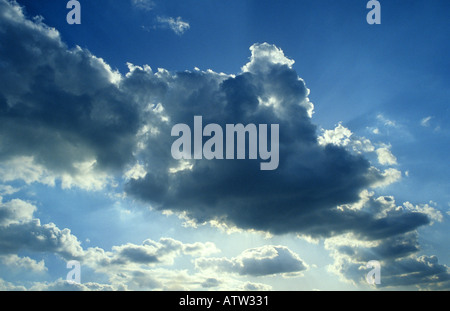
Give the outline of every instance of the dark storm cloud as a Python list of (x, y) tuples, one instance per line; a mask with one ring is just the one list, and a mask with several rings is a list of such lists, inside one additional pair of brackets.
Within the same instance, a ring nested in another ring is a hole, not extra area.
[(35, 162), (57, 173), (71, 173), (75, 171), (74, 164), (95, 160), (98, 169), (118, 169), (131, 159), (137, 126), (138, 114), (127, 95), (119, 91), (114, 82), (119, 76), (111, 70), (102, 60), (79, 48), (69, 50), (61, 41), (57, 31), (48, 27), (37, 20), (33, 22), (26, 19), (16, 4), (0, 1), (0, 152), (0, 159), (4, 160), (16, 156), (32, 156)]
[[(243, 67), (243, 72), (235, 76), (220, 75), (210, 71), (171, 73), (161, 70), (154, 72), (150, 69), (130, 66), (130, 72), (122, 85), (125, 90), (139, 84), (140, 89), (133, 89), (136, 100), (145, 106), (149, 128), (140, 138), (145, 147), (138, 155), (148, 173), (144, 177), (130, 180), (126, 187), (127, 193), (152, 204), (156, 209), (182, 212), (198, 223), (214, 220), (246, 229), (255, 229), (279, 234), (291, 232), (317, 237), (332, 237), (349, 233), (359, 243), (376, 243), (369, 247), (356, 247), (352, 244), (339, 246), (335, 255), (340, 264), (338, 271), (347, 279), (361, 279), (361, 269), (369, 260), (378, 259), (391, 266), (391, 270), (383, 269), (385, 286), (411, 285), (418, 281), (422, 288), (445, 287), (446, 267), (435, 263), (435, 269), (426, 269), (425, 257), (416, 257), (420, 248), (417, 239), (417, 228), (430, 224), (430, 215), (425, 210), (398, 208), (392, 197), (370, 198), (358, 208), (363, 190), (381, 184), (389, 184), (389, 175), (375, 168), (361, 155), (354, 154), (342, 147), (331, 144), (319, 144), (315, 125), (311, 121), (312, 104), (308, 100), (309, 90), (291, 67), (292, 63), (277, 47), (267, 44), (251, 46), (252, 54), (250, 62)], [(259, 163), (250, 160), (230, 161), (216, 161), (196, 160), (184, 164), (184, 168), (172, 158), (169, 150), (174, 138), (170, 136), (172, 126), (182, 122), (193, 128), (193, 117), (197, 115), (202, 115), (204, 123), (233, 124), (280, 124), (280, 165), (276, 171), (259, 171)], [(289, 260), (291, 256), (282, 256), (283, 252), (279, 256), (268, 258), (245, 256), (233, 258), (205, 258), (195, 261), (198, 268), (255, 276), (298, 272), (306, 269), (301, 260)], [(410, 266), (410, 273), (404, 276), (398, 274), (402, 264)], [(436, 278), (434, 283), (433, 273), (437, 273)]]
[[(126, 188), (127, 193), (148, 202), (158, 209), (186, 212), (187, 216), (200, 223), (211, 220), (215, 220), (246, 229), (254, 229), (276, 233), (296, 232), (314, 236), (327, 236), (353, 231), (370, 239), (409, 231), (428, 222), (427, 216), (417, 214), (405, 214), (393, 219), (374, 219), (371, 214), (348, 210), (338, 210), (336, 206), (357, 201), (361, 190), (383, 181), (385, 177), (364, 158), (332, 144), (322, 145), (318, 143), (317, 130), (311, 119), (313, 106), (308, 99), (309, 90), (290, 65), (294, 62), (285, 57), (282, 51), (273, 45), (259, 44), (251, 47), (252, 55), (250, 62), (243, 67), (243, 72), (235, 76), (219, 74), (209, 71), (180, 72), (172, 74), (162, 70), (154, 72), (149, 68), (143, 68), (130, 65), (130, 71), (122, 85), (123, 90), (134, 95), (141, 104), (145, 102), (148, 124), (158, 130), (152, 134), (149, 130), (142, 140), (146, 147), (139, 155), (147, 172), (145, 177), (130, 180)], [(170, 136), (173, 125), (183, 123), (193, 128), (193, 120), (196, 115), (203, 116), (203, 124), (216, 123), (224, 128), (226, 124), (280, 124), (280, 164), (276, 171), (260, 171), (258, 162), (247, 160), (232, 161), (226, 160), (198, 160), (189, 162), (191, 169), (169, 172), (181, 164), (172, 158), (170, 149), (175, 137)]]
[[(198, 223), (215, 220), (246, 229), (254, 229), (278, 233), (295, 232), (315, 236), (326, 236), (353, 231), (367, 238), (378, 238), (409, 231), (428, 222), (427, 217), (416, 212), (375, 219), (370, 214), (351, 210), (338, 210), (335, 206), (356, 202), (361, 191), (386, 179), (381, 172), (372, 167), (368, 160), (339, 146), (318, 144), (317, 127), (312, 122), (313, 104), (308, 100), (309, 90), (292, 67), (293, 63), (278, 47), (265, 43), (251, 46), (251, 59), (237, 76), (199, 70), (171, 73), (163, 69), (153, 70), (147, 66), (140, 67), (129, 64), (130, 71), (124, 76), (112, 71), (105, 62), (79, 47), (69, 51), (55, 31), (38, 20), (29, 21), (16, 4), (2, 0), (0, 4), (0, 42), (9, 42), (0, 46), (0, 142), (0, 160), (5, 161), (19, 157), (32, 157), (34, 162), (55, 174), (78, 174), (79, 179), (88, 178), (79, 163), (95, 163), (94, 168), (99, 175), (140, 162), (147, 174), (139, 179), (131, 179), (126, 186), (127, 193), (150, 203), (157, 209), (183, 212)], [(174, 140), (170, 131), (175, 124), (184, 123), (192, 127), (195, 115), (203, 116), (203, 124), (216, 123), (223, 127), (227, 124), (279, 124), (279, 168), (273, 171), (261, 171), (257, 160), (199, 160), (185, 164), (192, 169), (176, 169), (184, 164), (172, 158), (171, 147)]]

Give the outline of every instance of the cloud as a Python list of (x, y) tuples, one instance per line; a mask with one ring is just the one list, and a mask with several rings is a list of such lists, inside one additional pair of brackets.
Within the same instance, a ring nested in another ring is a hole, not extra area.
[[(381, 263), (381, 284), (376, 287), (391, 288), (399, 286), (408, 287), (415, 287), (421, 289), (450, 289), (450, 269), (446, 266), (438, 263), (436, 256), (419, 255), (420, 250), (418, 228), (421, 217), (425, 222), (429, 222), (422, 217), (426, 214), (428, 219), (433, 219), (437, 221), (442, 221), (442, 214), (428, 204), (417, 206), (405, 201), (400, 207), (395, 203), (395, 199), (390, 196), (375, 197), (373, 193), (364, 192), (361, 196), (360, 203), (345, 208), (356, 209), (365, 209), (381, 221), (380, 225), (371, 239), (351, 233), (326, 239), (325, 248), (331, 251), (331, 254), (335, 261), (328, 269), (339, 275), (344, 279), (358, 285), (368, 285), (365, 278), (370, 269), (366, 267), (367, 261), (376, 260)], [(408, 217), (401, 216), (407, 211)], [(393, 225), (390, 221), (399, 222)]]
[(381, 267), (381, 283), (377, 287), (382, 288), (409, 287), (426, 290), (448, 290), (450, 287), (450, 269), (445, 265), (439, 264), (436, 256), (417, 256), (418, 247), (417, 242), (417, 237), (415, 234), (413, 238), (407, 238), (403, 237), (387, 239), (374, 247), (362, 247), (340, 246), (338, 250), (334, 253), (335, 262), (329, 269), (354, 284), (364, 285), (368, 285), (365, 279), (366, 275), (371, 269), (366, 267), (367, 262), (371, 260), (379, 260)]
[(318, 140), (319, 144), (324, 146), (330, 144), (332, 144), (338, 146), (346, 146), (350, 144), (351, 142), (351, 138), (353, 134), (348, 128), (346, 128), (340, 124), (333, 130), (323, 130), (323, 135), (318, 137)]
[[(160, 290), (177, 289), (189, 290), (207, 288), (217, 288), (228, 290), (244, 286), (243, 282), (229, 278), (221, 278), (215, 285), (211, 280), (205, 281), (211, 277), (200, 273), (191, 274), (186, 271), (160, 268), (164, 266), (172, 266), (175, 259), (184, 256), (200, 257), (209, 256), (219, 251), (213, 243), (207, 242), (183, 243), (171, 238), (161, 238), (158, 242), (148, 239), (141, 244), (135, 244), (129, 243), (112, 247), (111, 252), (98, 247), (83, 249), (77, 237), (72, 234), (69, 229), (60, 229), (54, 224), (41, 224), (40, 220), (33, 217), (37, 207), (17, 199), (0, 204), (0, 263), (13, 271), (21, 271), (37, 273), (47, 272), (44, 260), (38, 262), (30, 257), (21, 257), (16, 254), (24, 252), (32, 256), (36, 254), (55, 254), (66, 260), (79, 260), (82, 266), (82, 279), (85, 272), (108, 278), (108, 284), (102, 284), (94, 282), (83, 282), (83, 284), (72, 284), (62, 280), (46, 283), (36, 283), (26, 287), (0, 280), (0, 289), (9, 290), (55, 291), (140, 290), (158, 289)], [(263, 287), (262, 283), (254, 287)]]
[[(158, 113), (151, 107), (146, 118), (156, 134), (143, 136), (142, 145), (147, 146), (140, 155), (146, 164), (147, 175), (143, 178), (130, 180), (126, 188), (129, 194), (150, 202), (158, 209), (185, 212), (199, 223), (212, 220), (220, 220), (242, 228), (270, 231), (278, 233), (301, 230), (308, 231), (307, 215), (312, 217), (330, 212), (336, 205), (357, 199), (359, 191), (375, 182), (383, 179), (383, 175), (369, 169), (371, 165), (364, 158), (350, 154), (337, 146), (321, 146), (317, 143), (316, 130), (310, 118), (313, 107), (307, 97), (309, 90), (291, 67), (293, 62), (286, 58), (280, 49), (268, 44), (252, 45), (252, 57), (244, 72), (236, 76), (221, 75), (210, 71), (182, 72), (173, 74), (163, 71), (153, 72), (148, 68), (132, 67), (123, 83), (123, 88), (134, 93), (140, 102), (153, 102), (152, 107), (162, 107)], [(277, 171), (269, 173), (258, 173), (256, 163), (249, 161), (197, 161), (190, 163), (190, 169), (170, 170), (181, 165), (170, 156), (170, 147), (173, 139), (170, 135), (172, 125), (179, 123), (191, 124), (195, 115), (202, 115), (205, 123), (218, 122), (225, 124), (249, 123), (260, 124), (280, 124), (280, 166)]]
[(183, 244), (182, 242), (169, 238), (161, 238), (159, 242), (148, 239), (140, 245), (129, 243), (122, 245), (112, 247), (112, 251), (108, 252), (98, 248), (89, 248), (84, 253), (82, 262), (84, 262), (88, 265), (100, 270), (119, 269), (122, 267), (130, 267), (133, 265), (143, 265), (147, 266), (164, 265), (172, 265), (175, 258), (181, 254), (195, 256), (203, 256), (212, 254), (219, 251), (214, 244), (209, 242), (203, 243)]
[[(199, 259), (205, 259), (219, 251), (213, 243), (209, 242), (184, 243), (170, 238), (161, 238), (158, 242), (148, 239), (140, 245), (129, 243), (118, 246), (113, 246), (111, 251), (106, 251), (100, 248), (88, 248), (80, 260), (83, 266), (88, 267), (98, 273), (107, 277), (112, 288), (121, 288), (125, 290), (268, 290), (272, 288), (266, 284), (245, 282), (231, 276), (221, 274), (213, 275), (209, 271), (198, 271), (193, 273), (186, 269), (182, 270), (174, 269), (173, 264), (176, 259), (186, 255), (193, 257), (195, 262)], [(298, 258), (295, 254), (289, 253), (286, 257), (294, 257), (283, 259), (290, 267), (294, 266), (293, 260)], [(272, 269), (276, 269), (275, 265), (277, 258), (273, 259)], [(254, 256), (263, 261), (262, 257)], [(249, 265), (248, 269), (253, 269)], [(248, 261), (247, 265), (252, 264)]]
[(3, 203), (0, 196), (0, 226), (7, 226), (11, 224), (15, 224), (27, 222), (31, 221), (33, 217), (33, 213), (37, 210), (35, 206), (27, 202), (23, 201), (19, 199), (14, 199), (8, 202)]
[(175, 34), (180, 35), (184, 34), (190, 27), (189, 23), (185, 21), (183, 21), (181, 17), (174, 18), (172, 17), (167, 17), (157, 16), (157, 22), (159, 26), (159, 27), (171, 29)]
[(378, 156), (378, 160), (380, 164), (385, 165), (396, 165), (397, 163), (397, 159), (392, 153), (388, 147), (377, 148), (376, 152)]
[(247, 291), (270, 291), (272, 290), (271, 286), (264, 284), (248, 282), (246, 282), (242, 287), (238, 287), (238, 290)]
[(47, 169), (43, 166), (35, 163), (33, 156), (17, 156), (12, 158), (5, 160), (0, 163), (0, 178), (2, 182), (9, 182), (17, 180), (23, 181), (27, 184), (38, 182), (51, 186), (55, 185), (55, 176), (52, 176)]
[[(320, 136), (313, 120), (314, 106), (309, 99), (309, 90), (294, 68), (294, 62), (279, 47), (266, 43), (255, 44), (250, 47), (250, 58), (237, 75), (198, 70), (174, 72), (129, 64), (126, 76), (114, 71), (104, 60), (79, 47), (70, 49), (63, 43), (57, 30), (47, 26), (39, 19), (29, 20), (16, 2), (0, 1), (0, 42), (9, 42), (0, 46), (0, 178), (2, 182), (20, 181), (55, 186), (59, 180), (63, 188), (79, 187), (88, 190), (98, 190), (117, 179), (124, 178), (126, 194), (150, 204), (155, 210), (183, 215), (198, 224), (215, 223), (278, 234), (290, 233), (324, 239), (350, 235), (348, 241), (338, 247), (329, 246), (343, 263), (337, 271), (353, 280), (369, 253), (381, 254), (392, 261), (391, 284), (400, 284), (416, 280), (422, 284), (446, 286), (447, 270), (432, 256), (418, 256), (417, 229), (441, 218), (433, 207), (408, 203), (396, 207), (393, 196), (374, 197), (370, 190), (401, 180), (401, 172), (394, 168), (378, 169), (364, 154), (375, 151), (379, 165), (396, 165), (396, 160), (388, 147), (374, 144), (364, 137), (358, 137), (340, 124), (333, 130), (324, 130)], [(34, 204), (17, 199), (5, 202), (0, 201), (0, 256), (12, 256), (20, 251), (57, 254), (66, 259), (81, 259), (99, 273), (107, 274), (113, 284), (129, 284), (130, 288), (154, 288), (159, 289), (216, 287), (264, 288), (264, 285), (247, 284), (223, 278), (212, 281), (211, 276), (164, 269), (158, 265), (171, 265), (179, 255), (203, 256), (214, 249), (213, 245), (184, 243), (170, 239), (146, 240), (141, 246), (130, 243), (113, 247), (110, 252), (99, 248), (84, 249), (69, 229), (60, 229), (54, 223), (42, 224), (36, 217)], [(258, 163), (251, 160), (219, 161), (214, 160), (178, 161), (172, 158), (170, 151), (173, 140), (171, 129), (177, 123), (192, 125), (194, 116), (203, 116), (204, 123), (231, 124), (278, 124), (280, 128), (280, 165), (276, 171), (260, 171)], [(289, 274), (303, 271), (306, 266), (295, 254), (283, 247), (268, 246), (246, 252), (235, 258), (202, 259), (204, 264), (241, 275)], [(168, 28), (181, 35), (190, 27), (183, 19), (158, 17), (159, 26)], [(377, 118), (386, 128), (398, 128), (397, 124), (380, 114)], [(413, 270), (402, 271), (400, 262)], [(11, 193), (11, 189), (2, 188), (2, 195)], [(22, 266), (33, 263), (22, 257)], [(136, 6), (151, 2), (135, 1)]]
[(153, 10), (156, 5), (153, 0), (131, 0), (132, 5), (137, 8), (142, 10), (147, 11)]
[(430, 204), (425, 204), (415, 205), (409, 202), (406, 202), (402, 204), (404, 208), (410, 211), (413, 211), (421, 213), (428, 215), (429, 219), (434, 221), (441, 222), (443, 221), (443, 216), (441, 212), (432, 206), (434, 202), (430, 202)]
[(39, 219), (33, 218), (37, 207), (17, 199), (0, 204), (0, 263), (13, 271), (21, 271), (39, 273), (48, 271), (44, 260), (38, 261), (29, 257), (19, 257), (18, 253), (24, 252), (33, 256), (37, 254), (55, 254), (66, 260), (79, 260), (82, 266), (82, 279), (85, 272), (108, 279), (108, 283), (84, 282), (80, 284), (72, 284), (60, 279), (53, 282), (35, 283), (26, 287), (0, 280), (0, 289), (9, 290), (57, 291), (138, 290), (171, 290), (180, 289), (184, 290), (215, 289), (229, 290), (239, 288), (243, 289), (248, 286), (258, 289), (268, 288), (267, 284), (247, 283), (228, 277), (212, 280), (210, 275), (199, 273), (192, 274), (185, 270), (177, 270), (172, 267), (176, 259), (185, 256), (190, 256), (195, 258), (209, 256), (219, 252), (215, 244), (208, 242), (183, 243), (171, 238), (162, 238), (158, 241), (147, 239), (141, 244), (130, 243), (114, 246), (108, 251), (98, 247), (83, 249), (77, 237), (72, 234), (69, 229), (60, 229), (54, 224), (41, 224)]
[(7, 185), (1, 185), (0, 183), (0, 203), (2, 200), (1, 196), (14, 194), (15, 193), (19, 191), (20, 189), (12, 187), (13, 186)]
[(47, 283), (36, 283), (28, 289), (31, 291), (69, 291), (73, 292), (78, 291), (111, 291), (124, 290), (124, 287), (115, 287), (108, 284), (102, 284), (94, 282), (87, 282), (78, 284), (73, 282), (68, 282), (65, 280), (59, 279), (55, 281)]
[(26, 291), (26, 287), (20, 285), (16, 285), (10, 282), (8, 282), (2, 279), (0, 279), (0, 291)]
[(236, 257), (230, 259), (222, 257), (223, 258), (200, 258), (196, 259), (195, 264), (198, 269), (212, 269), (220, 272), (235, 273), (240, 275), (259, 276), (274, 275), (297, 276), (308, 267), (301, 258), (286, 247), (280, 246), (264, 245), (266, 246), (246, 250)]
[(123, 270), (119, 273), (111, 273), (109, 281), (115, 287), (120, 285), (127, 290), (145, 290), (184, 291), (207, 290), (221, 291), (265, 290), (272, 290), (271, 286), (266, 284), (243, 281), (226, 276), (212, 277), (208, 274), (201, 273), (191, 273), (187, 270), (181, 270), (158, 268), (150, 269), (134, 268), (130, 267)]
[(358, 154), (369, 153), (375, 151), (375, 147), (372, 142), (368, 139), (364, 137), (359, 137), (355, 135), (350, 130), (340, 123), (332, 130), (326, 130), (322, 129), (322, 135), (318, 136), (318, 141), (319, 145), (324, 146), (331, 144), (340, 147), (344, 147), (351, 152), (354, 152)]
[(23, 179), (27, 182), (38, 181), (53, 185), (55, 178), (62, 179), (64, 184), (68, 187), (79, 185), (84, 188), (100, 188), (107, 180), (105, 174), (120, 170), (131, 159), (138, 125), (138, 113), (126, 95), (118, 90), (117, 85), (121, 78), (120, 74), (114, 71), (101, 59), (78, 47), (71, 50), (62, 42), (59, 33), (38, 20), (31, 21), (27, 19), (16, 3), (3, 0), (0, 3), (0, 40), (9, 44), (0, 46), (1, 69), (0, 74), (0, 140), (2, 144), (0, 151), (0, 158), (3, 180)]
[(47, 271), (47, 267), (45, 266), (44, 259), (38, 262), (28, 257), (20, 257), (14, 253), (10, 255), (4, 255), (0, 256), (0, 263), (10, 269), (17, 270), (25, 270), (33, 272), (42, 272)]
[(387, 118), (382, 114), (378, 114), (377, 116), (377, 120), (383, 124), (384, 126), (389, 127), (398, 127), (397, 123), (394, 121)]
[(82, 248), (79, 242), (69, 229), (59, 229), (54, 223), (42, 224), (39, 219), (34, 218), (34, 214), (36, 210), (36, 206), (18, 199), (14, 199), (7, 202), (0, 202), (0, 255), (13, 255), (21, 251), (44, 253), (55, 253), (67, 259), (79, 258), (82, 254)]
[(423, 118), (420, 123), (420, 125), (424, 127), (428, 127), (430, 126), (430, 122), (433, 117), (432, 116), (428, 116), (428, 117)]
[[(112, 70), (103, 60), (80, 48), (69, 50), (61, 40), (58, 32), (39, 21), (28, 21), (17, 5), (1, 0), (0, 24), (6, 31), (0, 35), (9, 45), (0, 47), (3, 69), (0, 74), (1, 86), (0, 139), (7, 148), (0, 150), (0, 162), (7, 181), (18, 179), (54, 185), (56, 180), (61, 180), (63, 188), (78, 187), (88, 190), (102, 189), (117, 173), (129, 180), (125, 188), (127, 194), (151, 203), (157, 210), (184, 213), (197, 223), (213, 221), (241, 228), (278, 233), (296, 232), (307, 235), (326, 236), (353, 230), (358, 222), (366, 223), (372, 221), (367, 215), (346, 214), (337, 210), (337, 205), (355, 202), (363, 189), (389, 182), (393, 175), (376, 170), (364, 156), (349, 151), (343, 146), (318, 143), (317, 129), (312, 120), (314, 105), (308, 100), (309, 90), (293, 68), (294, 61), (285, 56), (280, 48), (266, 43), (250, 46), (251, 58), (238, 75), (229, 75), (200, 70), (171, 73), (161, 68), (155, 72), (148, 66), (141, 67), (129, 64), (129, 72), (124, 76)], [(259, 172), (256, 161), (213, 161), (203, 160), (187, 163), (174, 160), (169, 152), (174, 138), (170, 136), (172, 126), (179, 123), (191, 124), (195, 115), (202, 115), (205, 123), (236, 124), (280, 124), (280, 167), (274, 172)]]
[[(125, 188), (128, 194), (151, 204), (155, 209), (180, 213), (199, 224), (208, 222), (223, 223), (243, 229), (259, 230), (277, 234), (292, 232), (317, 237), (324, 237), (352, 231), (371, 236), (370, 228), (375, 228), (383, 222), (373, 218), (368, 213), (346, 210), (339, 211), (336, 206), (358, 201), (360, 192), (365, 189), (386, 186), (401, 179), (401, 172), (392, 168), (381, 171), (372, 165), (362, 154), (375, 151), (375, 147), (367, 138), (357, 137), (341, 125), (333, 131), (325, 131), (323, 136), (316, 136), (317, 129), (312, 120), (314, 105), (308, 100), (309, 90), (293, 69), (294, 62), (285, 56), (282, 50), (272, 45), (266, 43), (253, 45), (250, 49), (252, 54), (249, 63), (243, 66), (243, 71), (237, 75), (218, 74), (210, 70), (202, 71), (171, 73), (161, 69), (154, 73), (150, 67), (129, 66), (130, 71), (122, 82), (122, 90), (133, 94), (137, 102), (145, 103), (146, 131), (141, 131), (139, 143), (142, 147), (137, 155), (147, 174), (138, 178), (130, 179)], [(280, 167), (274, 172), (260, 172), (257, 163), (248, 160), (234, 161), (176, 161), (171, 157), (170, 147), (174, 139), (170, 134), (172, 126), (179, 123), (192, 125), (194, 115), (202, 115), (204, 123), (237, 124), (280, 124)], [(405, 213), (402, 217), (421, 218), (415, 215), (410, 216)], [(417, 225), (427, 223), (425, 216)]]

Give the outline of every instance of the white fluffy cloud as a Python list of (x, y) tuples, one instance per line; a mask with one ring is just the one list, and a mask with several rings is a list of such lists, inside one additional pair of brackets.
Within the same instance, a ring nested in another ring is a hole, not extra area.
[(23, 270), (31, 272), (42, 272), (47, 271), (44, 260), (38, 261), (34, 260), (29, 257), (20, 257), (14, 253), (10, 255), (4, 255), (0, 256), (0, 263), (10, 269), (15, 270)]
[(396, 165), (397, 163), (397, 159), (392, 153), (388, 147), (377, 148), (376, 152), (378, 156), (378, 160), (380, 164), (385, 165)]
[(219, 251), (214, 244), (209, 242), (205, 243), (199, 243), (185, 244), (179, 241), (169, 238), (161, 238), (159, 242), (154, 241), (149, 239), (145, 241), (140, 245), (129, 243), (122, 245), (113, 247), (111, 251), (105, 251), (99, 248), (90, 248), (85, 251), (83, 258), (83, 262), (88, 265), (100, 270), (119, 269), (124, 268), (128, 269), (132, 266), (138, 266), (143, 265), (148, 267), (158, 265), (169, 266), (173, 264), (175, 258), (181, 255), (202, 256), (213, 254)]
[(281, 246), (266, 245), (258, 248), (247, 249), (238, 256), (230, 259), (224, 257), (220, 258), (216, 257), (202, 258), (196, 259), (196, 266), (200, 269), (212, 269), (220, 272), (235, 273), (240, 275), (259, 276), (275, 275), (292, 276), (300, 276), (301, 272), (309, 268), (300, 257), (286, 247)]

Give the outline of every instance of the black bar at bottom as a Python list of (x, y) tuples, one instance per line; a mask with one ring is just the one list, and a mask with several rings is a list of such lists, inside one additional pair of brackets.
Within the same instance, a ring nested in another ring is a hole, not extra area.
[(297, 310), (309, 308), (311, 302), (315, 308), (323, 308), (343, 306), (359, 310), (370, 305), (379, 304), (384, 305), (388, 303), (390, 309), (398, 307), (402, 309), (410, 305), (415, 307), (421, 299), (425, 302), (431, 300), (448, 299), (448, 292), (410, 292), (388, 291), (358, 292), (322, 292), (318, 291), (310, 292), (279, 291), (265, 292), (229, 292), (0, 292), (0, 297), (5, 305), (9, 300), (15, 304), (28, 301), (35, 306), (64, 307), (84, 308), (89, 307), (105, 307), (109, 306), (121, 308), (123, 306), (132, 308), (138, 306), (145, 307), (151, 310), (197, 310)]

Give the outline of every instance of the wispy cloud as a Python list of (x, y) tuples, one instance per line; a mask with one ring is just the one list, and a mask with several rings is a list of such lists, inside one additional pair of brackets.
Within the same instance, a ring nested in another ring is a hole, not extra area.
[(144, 11), (149, 11), (153, 9), (157, 5), (151, 0), (131, 0), (131, 1), (133, 5), (134, 6), (139, 9), (146, 10)]
[(387, 118), (383, 115), (382, 114), (378, 114), (377, 117), (377, 119), (381, 122), (387, 127), (397, 127), (397, 126), (396, 122)]
[(424, 127), (428, 127), (430, 126), (430, 122), (433, 117), (432, 116), (428, 116), (428, 117), (423, 118), (420, 123), (420, 125)]
[(181, 17), (174, 18), (172, 17), (166, 17), (158, 16), (157, 18), (157, 22), (160, 27), (169, 29), (176, 33), (177, 35), (181, 35), (185, 33), (190, 27), (189, 23), (185, 21), (183, 21)]

